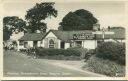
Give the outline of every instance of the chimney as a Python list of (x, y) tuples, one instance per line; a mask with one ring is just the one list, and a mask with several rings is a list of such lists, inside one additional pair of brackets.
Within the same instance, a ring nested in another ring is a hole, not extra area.
[(111, 28), (109, 25), (107, 29), (108, 29), (108, 32)]

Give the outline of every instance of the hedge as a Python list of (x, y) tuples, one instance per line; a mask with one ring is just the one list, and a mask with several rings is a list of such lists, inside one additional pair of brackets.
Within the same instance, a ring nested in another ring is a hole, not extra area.
[(36, 54), (41, 58), (54, 59), (58, 59), (62, 60), (60, 59), (65, 60), (80, 60), (81, 58), (80, 59), (81, 55), (81, 52), (77, 51), (79, 50), (67, 49), (57, 49), (43, 48), (37, 48)]
[(112, 60), (111, 61), (117, 62), (117, 63), (125, 65), (125, 44), (121, 43), (109, 42), (106, 42), (102, 43), (99, 45), (98, 46), (96, 49), (96, 56), (100, 58)]

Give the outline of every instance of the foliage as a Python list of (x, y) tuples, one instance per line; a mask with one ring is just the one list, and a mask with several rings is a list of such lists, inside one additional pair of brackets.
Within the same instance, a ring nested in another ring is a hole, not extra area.
[(27, 50), (25, 49), (20, 49), (20, 52), (27, 52)]
[(48, 17), (55, 16), (53, 17), (57, 17), (57, 10), (53, 7), (55, 3), (51, 2), (44, 2), (46, 3), (42, 3), (38, 4), (38, 3), (32, 8), (28, 10), (26, 15), (25, 16), (25, 17), (29, 24), (28, 29), (31, 29), (32, 32), (35, 32), (37, 30), (42, 30), (47, 28), (46, 23), (43, 22), (43, 20), (44, 20)]
[(125, 44), (119, 43), (109, 42), (106, 42), (102, 43), (99, 45), (98, 46), (96, 49), (96, 56), (100, 58), (106, 59), (110, 59), (109, 60), (117, 62), (117, 63), (125, 65)]
[(76, 50), (80, 52), (81, 54), (81, 59), (84, 59), (86, 55), (87, 55), (89, 50), (85, 48), (81, 47), (72, 47), (67, 49), (68, 50)]
[(12, 33), (13, 32), (7, 29), (3, 29), (3, 41), (9, 40), (10, 38), (10, 36)]
[(36, 54), (40, 57), (45, 58), (59, 59), (62, 60), (80, 60), (81, 53), (80, 52), (76, 50), (72, 50), (60, 49), (56, 49), (42, 48), (37, 48)]
[(101, 58), (99, 58), (94, 55), (95, 56), (93, 56), (88, 60), (86, 65), (82, 67), (84, 68), (82, 69), (87, 69), (93, 72), (102, 74), (113, 77), (118, 77), (116, 76), (120, 77), (124, 77), (125, 75), (125, 66), (123, 65), (121, 65), (107, 59), (105, 60)]
[(62, 20), (62, 22), (60, 22), (60, 27), (62, 27), (57, 29), (59, 29), (68, 30), (66, 31), (73, 30), (92, 30), (93, 28), (93, 24), (96, 24), (98, 20), (94, 17), (92, 13), (88, 11), (83, 9), (78, 9), (80, 10), (76, 10), (75, 12), (69, 12)]
[(17, 31), (18, 32), (24, 31), (24, 30), (26, 26), (26, 22), (22, 19), (18, 18), (20, 17), (14, 16), (6, 16), (8, 17), (4, 17), (3, 20), (3, 40), (5, 41), (9, 39), (11, 34), (12, 34), (12, 33)]

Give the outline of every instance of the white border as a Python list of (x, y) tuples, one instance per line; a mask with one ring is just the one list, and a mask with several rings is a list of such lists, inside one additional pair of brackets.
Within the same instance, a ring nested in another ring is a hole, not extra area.
[[(1, 80), (128, 80), (128, 53), (127, 55), (128, 51), (128, 43), (127, 45), (128, 41), (127, 39), (128, 35), (128, 27), (127, 29), (128, 25), (128, 0), (38, 0), (41, 1), (51, 2), (49, 1), (56, 2), (63, 2), (61, 3), (66, 2), (73, 2), (71, 1), (75, 2), (79, 2), (94, 1), (123, 1), (125, 2), (125, 6), (126, 12), (125, 10), (126, 24), (125, 22), (126, 30), (126, 59), (127, 57), (126, 62), (127, 60), (126, 69), (126, 76), (124, 77), (3, 77), (3, 66), (2, 68), (3, 64), (3, 57), (2, 59), (3, 55), (3, 46), (2, 42), (3, 38), (3, 33), (2, 29), (3, 25), (2, 25), (3, 23), (1, 22), (3, 18), (1, 17), (3, 17), (2, 14), (2, 6), (4, 2), (3, 1), (5, 0), (2, 0), (0, 3), (0, 14), (1, 12), (0, 19), (0, 28), (1, 26), (0, 31), (0, 37), (1, 35), (0, 39), (1, 43), (0, 41), (0, 51), (1, 49), (0, 54), (0, 74), (1, 72), (0, 76)], [(19, 1), (21, 0), (16, 0)], [(28, 0), (23, 0), (26, 1)], [(33, 1), (35, 0), (31, 0)], [(11, 0), (10, 1), (11, 3)]]

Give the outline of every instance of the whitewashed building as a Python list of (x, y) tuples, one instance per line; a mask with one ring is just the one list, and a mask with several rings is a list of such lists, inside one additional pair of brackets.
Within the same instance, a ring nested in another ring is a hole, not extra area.
[[(24, 35), (24, 36), (19, 39), (18, 46), (18, 50), (23, 49), (25, 49), (31, 47), (38, 47), (49, 48), (62, 49), (66, 49), (72, 47), (81, 47), (89, 49), (95, 49), (97, 46), (98, 42), (102, 40), (103, 38), (102, 39), (102, 34), (92, 34), (97, 31), (88, 30), (76, 31), (64, 31), (54, 30), (50, 30), (46, 33), (28, 33)], [(110, 31), (115, 33), (113, 34), (104, 35), (104, 41), (111, 41), (120, 42), (124, 42), (125, 38), (125, 31), (119, 30), (115, 30), (111, 31), (110, 29)]]

